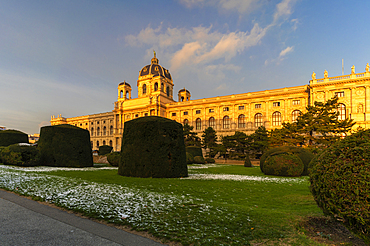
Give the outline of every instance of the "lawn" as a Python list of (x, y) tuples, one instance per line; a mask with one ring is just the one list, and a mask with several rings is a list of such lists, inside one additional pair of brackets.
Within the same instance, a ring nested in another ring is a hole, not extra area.
[(180, 242), (184, 245), (247, 245), (259, 243), (277, 245), (321, 245), (304, 236), (298, 223), (308, 216), (321, 216), (322, 214), (309, 191), (308, 177), (294, 178), (283, 178), (263, 175), (258, 167), (248, 168), (242, 166), (222, 165), (200, 165), (189, 166), (189, 177), (172, 179), (133, 178), (118, 176), (116, 168), (100, 168), (70, 169), (41, 167), (37, 168), (17, 168), (0, 165), (0, 187), (55, 204), (59, 206), (77, 211), (89, 216), (118, 224), (125, 224), (138, 231), (146, 231), (163, 240)]

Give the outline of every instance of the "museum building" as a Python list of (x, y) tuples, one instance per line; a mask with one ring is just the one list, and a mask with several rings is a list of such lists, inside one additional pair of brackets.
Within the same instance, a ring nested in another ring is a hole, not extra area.
[(67, 118), (60, 115), (51, 117), (50, 125), (68, 124), (80, 127), (89, 131), (93, 150), (102, 145), (111, 145), (115, 151), (120, 151), (121, 147), (122, 135), (125, 122), (139, 117), (152, 116), (159, 116), (168, 118), (183, 124), (188, 124), (194, 127), (194, 131), (200, 136), (206, 128), (211, 127), (216, 131), (218, 136), (233, 135), (237, 130), (251, 135), (259, 126), (265, 126), (269, 130), (281, 127), (283, 122), (293, 122), (300, 114), (305, 112), (306, 106), (313, 105), (314, 101), (319, 101), (323, 102), (338, 95), (339, 105), (340, 119), (351, 118), (356, 122), (354, 129), (360, 126), (365, 129), (370, 128), (370, 79), (369, 64), (367, 64), (364, 73), (355, 73), (355, 66), (351, 67), (351, 74), (329, 78), (326, 70), (322, 79), (316, 79), (316, 74), (312, 73), (312, 78), (307, 85), (277, 89), (192, 100), (190, 92), (186, 88), (179, 90), (176, 102), (173, 97), (173, 82), (170, 72), (159, 64), (155, 52), (150, 64), (145, 66), (140, 70), (137, 82), (138, 98), (131, 98), (132, 86), (123, 80), (118, 86), (118, 98), (114, 105), (114, 109), (110, 112)]

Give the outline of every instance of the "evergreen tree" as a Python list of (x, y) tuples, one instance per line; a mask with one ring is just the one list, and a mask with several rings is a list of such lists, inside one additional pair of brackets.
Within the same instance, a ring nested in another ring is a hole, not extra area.
[(196, 135), (198, 134), (192, 131), (194, 127), (187, 124), (186, 123), (183, 127), (183, 132), (184, 136), (185, 146), (196, 146), (200, 147), (201, 145), (201, 139)]
[(209, 149), (209, 151), (207, 154), (207, 156), (214, 158), (214, 157), (217, 153), (216, 149), (217, 149), (218, 144), (217, 143), (217, 137), (216, 132), (212, 127), (208, 127), (208, 128), (204, 130), (202, 137), (202, 148)]
[(269, 139), (268, 132), (264, 126), (260, 126), (254, 133), (248, 136), (248, 144), (249, 154), (256, 157), (259, 155), (262, 155), (269, 146)]

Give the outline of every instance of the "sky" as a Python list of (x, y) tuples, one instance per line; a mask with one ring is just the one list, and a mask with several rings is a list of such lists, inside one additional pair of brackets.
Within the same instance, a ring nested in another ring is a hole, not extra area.
[(342, 75), (342, 58), (344, 62), (344, 74), (350, 74), (352, 64), (356, 67), (356, 73), (364, 72), (366, 63), (370, 63), (370, 13), (370, 1), (320, 0), (170, 0), (155, 1), (97, 0), (66, 0), (62, 1), (26, 0), (0, 1), (0, 126), (20, 130), (28, 134), (39, 133), (41, 127), (50, 124), (50, 115), (72, 117), (112, 111), (118, 96), (117, 85), (124, 80), (132, 86), (132, 98), (138, 97), (136, 84), (140, 69), (149, 63), (155, 50), (160, 64), (170, 70), (174, 84), (174, 99), (177, 100), (177, 91), (185, 87), (191, 92), (192, 99), (197, 99), (303, 85), (307, 85), (314, 70), (317, 78), (323, 78), (324, 70), (328, 71), (329, 77)]

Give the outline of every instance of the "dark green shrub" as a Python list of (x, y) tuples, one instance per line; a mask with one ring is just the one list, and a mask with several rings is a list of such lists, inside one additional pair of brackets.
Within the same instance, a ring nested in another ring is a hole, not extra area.
[(186, 162), (187, 164), (191, 164), (194, 163), (194, 158), (190, 153), (186, 152)]
[(301, 176), (302, 173), (304, 169), (304, 167), (303, 163), (301, 159), (295, 155), (290, 153), (277, 153), (270, 155), (265, 161), (263, 170), (264, 174), (268, 175), (283, 176), (290, 176), (292, 177)]
[(111, 166), (118, 167), (119, 165), (120, 156), (120, 152), (113, 152), (106, 155), (108, 161)]
[(249, 155), (247, 155), (244, 162), (244, 167), (253, 167), (253, 166), (250, 160)]
[(283, 147), (279, 147), (273, 148), (267, 151), (261, 156), (260, 161), (260, 168), (263, 173), (263, 168), (265, 160), (271, 155), (273, 154), (280, 153), (290, 153), (295, 155), (299, 157), (302, 161), (304, 165), (304, 169), (302, 173), (303, 176), (308, 175), (308, 168), (309, 164), (314, 157), (315, 155), (309, 150), (301, 147), (289, 146), (281, 146)]
[(68, 167), (93, 167), (92, 149), (91, 148), (89, 131), (81, 128), (70, 125), (57, 125), (55, 126), (46, 126), (41, 128), (38, 146), (40, 153), (40, 161), (41, 165), (49, 166)]
[(119, 175), (137, 177), (170, 178), (189, 176), (186, 163), (186, 156), (182, 124), (169, 119), (155, 116), (148, 116), (125, 122), (124, 131), (124, 137), (122, 143), (121, 157), (118, 172)]
[(215, 163), (215, 159), (211, 158), (206, 158), (205, 161), (207, 163)]
[(35, 166), (39, 165), (39, 154), (38, 149), (34, 146), (19, 146), (18, 144), (14, 144), (7, 147), (2, 150), (0, 154), (2, 162), (7, 165), (26, 166)]
[(201, 156), (195, 156), (194, 159), (194, 163), (197, 164), (205, 164), (205, 161), (203, 157)]
[(203, 157), (202, 150), (202, 148), (201, 147), (193, 146), (187, 146), (186, 148), (186, 152), (190, 153), (193, 157), (198, 156), (199, 156)]
[(347, 226), (347, 228), (362, 238), (370, 245), (370, 130), (361, 131), (349, 136), (329, 147), (312, 161), (310, 172), (311, 191), (319, 207), (323, 210), (324, 214), (329, 215), (342, 222)]
[(99, 147), (99, 155), (106, 155), (110, 153), (111, 153), (111, 152), (113, 149), (113, 147), (107, 145), (103, 145)]
[(18, 143), (29, 143), (28, 140), (28, 135), (20, 131), (14, 130), (2, 130), (4, 131), (0, 131), (0, 146), (7, 146)]

